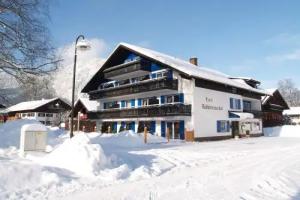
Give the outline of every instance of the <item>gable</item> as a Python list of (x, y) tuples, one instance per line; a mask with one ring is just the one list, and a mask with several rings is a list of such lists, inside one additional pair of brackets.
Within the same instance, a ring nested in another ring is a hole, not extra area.
[(289, 106), (288, 105), (278, 90), (275, 90), (273, 93), (273, 95), (268, 97), (264, 103), (263, 101), (263, 107), (267, 108), (268, 106), (268, 108), (273, 105), (274, 106), (279, 106), (277, 107), (283, 110), (288, 109), (289, 109)]

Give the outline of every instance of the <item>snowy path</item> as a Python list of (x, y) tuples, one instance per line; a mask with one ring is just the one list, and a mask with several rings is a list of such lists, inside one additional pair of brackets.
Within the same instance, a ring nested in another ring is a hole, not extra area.
[(231, 140), (217, 142), (186, 144), (174, 144), (150, 145), (146, 148), (135, 149), (129, 152), (117, 150), (108, 153), (113, 153), (120, 157), (125, 156), (129, 164), (134, 170), (136, 177), (126, 179), (109, 184), (94, 183), (87, 189), (80, 192), (69, 193), (65, 199), (181, 199), (245, 199), (249, 200), (256, 199), (268, 199), (272, 200), (291, 199), (300, 199), (300, 139), (294, 138), (262, 138), (256, 138), (244, 139), (239, 141)]

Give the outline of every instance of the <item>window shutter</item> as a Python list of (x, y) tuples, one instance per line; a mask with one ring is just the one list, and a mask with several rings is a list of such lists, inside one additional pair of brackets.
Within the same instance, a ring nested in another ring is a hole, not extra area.
[(165, 96), (161, 96), (161, 104), (164, 104), (165, 102)]
[(238, 109), (241, 109), (241, 100), (240, 99), (236, 100), (238, 101)]
[(123, 99), (121, 102), (121, 108), (124, 108), (125, 106), (125, 101)]
[(227, 132), (231, 131), (230, 130), (230, 121), (227, 121)]
[(172, 70), (168, 70), (167, 77), (168, 79), (172, 79), (173, 77)]
[(184, 103), (184, 95), (185, 94), (181, 93), (179, 95), (179, 101), (180, 103)]
[(134, 133), (135, 131), (135, 122), (133, 120), (131, 123), (131, 129)]
[(230, 98), (230, 108), (233, 109), (233, 98)]
[(153, 134), (155, 133), (155, 126), (156, 128), (155, 124), (156, 126), (155, 121), (151, 121), (150, 124), (150, 133)]
[(112, 132), (115, 133), (117, 132), (117, 122), (115, 122), (114, 121), (113, 126)]
[(221, 132), (221, 121), (217, 121), (217, 132)]
[(164, 137), (166, 136), (166, 132), (165, 121), (161, 121), (161, 136)]
[(135, 107), (135, 99), (131, 99), (131, 107)]
[(184, 140), (185, 139), (184, 130), (184, 121), (183, 120), (179, 122), (179, 129), (180, 139)]
[(138, 99), (138, 107), (141, 107), (142, 103), (142, 99)]

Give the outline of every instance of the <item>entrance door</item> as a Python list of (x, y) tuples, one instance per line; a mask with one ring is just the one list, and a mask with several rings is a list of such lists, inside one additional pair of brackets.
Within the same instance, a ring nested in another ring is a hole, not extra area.
[(174, 139), (180, 139), (180, 129), (179, 126), (180, 128), (179, 122), (174, 122)]
[(173, 123), (171, 122), (167, 122), (167, 131), (169, 131), (170, 140), (171, 139), (173, 139)]
[(234, 139), (234, 137), (239, 135), (239, 122), (237, 121), (232, 121), (231, 125), (232, 123), (232, 136)]

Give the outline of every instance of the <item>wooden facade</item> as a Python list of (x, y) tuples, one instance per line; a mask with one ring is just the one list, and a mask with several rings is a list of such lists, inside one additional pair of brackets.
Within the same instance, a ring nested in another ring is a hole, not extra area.
[(263, 123), (263, 126), (266, 127), (280, 126), (284, 124), (283, 110), (288, 109), (289, 109), (289, 107), (282, 96), (278, 90), (274, 90), (272, 94), (272, 96), (265, 96), (262, 100)]
[[(78, 115), (80, 112), (79, 121), (79, 130), (85, 132), (93, 132), (95, 131), (96, 123), (95, 121), (91, 121), (88, 117), (88, 110), (79, 98), (74, 107), (74, 130), (78, 130)], [(65, 122), (65, 129), (68, 130), (69, 130), (69, 128), (70, 120), (69, 120)], [(69, 115), (70, 118), (71, 114), (71, 112)]]

